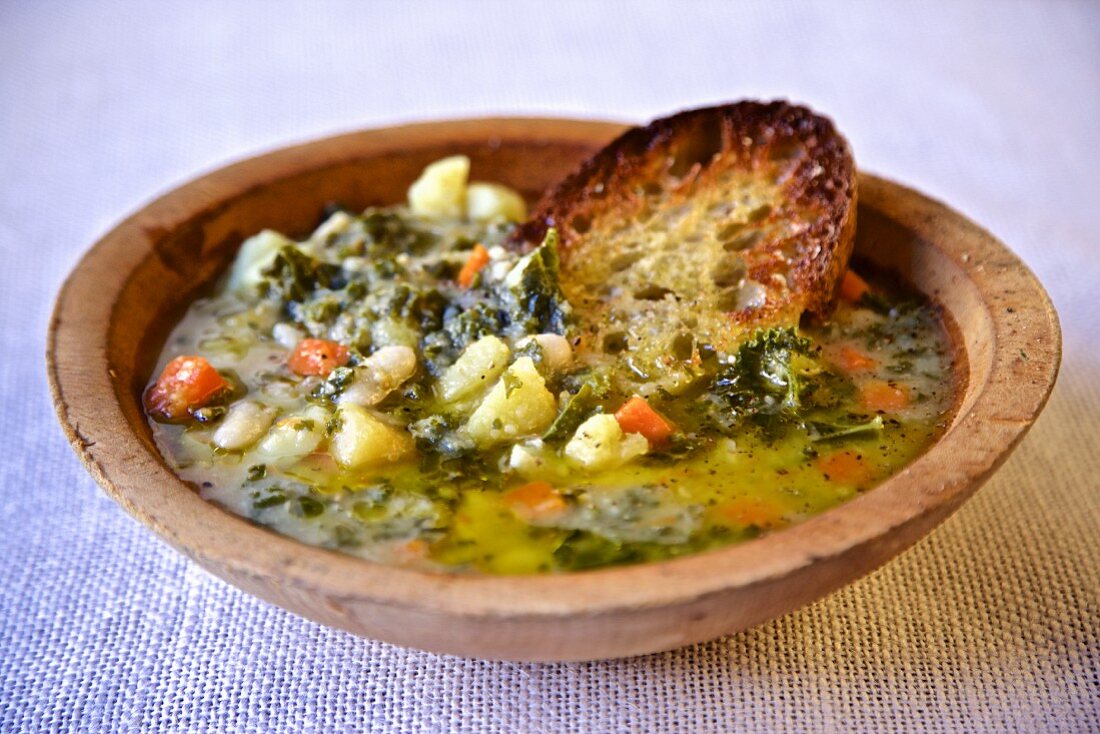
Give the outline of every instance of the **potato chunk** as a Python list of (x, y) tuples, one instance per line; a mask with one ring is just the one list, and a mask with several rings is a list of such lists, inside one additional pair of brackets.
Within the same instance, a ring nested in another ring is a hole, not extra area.
[(557, 412), (557, 405), (553, 396), (546, 387), (544, 380), (529, 357), (522, 357), (509, 367), (471, 416), (466, 426), (467, 433), (474, 442), (483, 448), (543, 431), (553, 422)]
[(336, 412), (337, 428), (330, 442), (330, 453), (341, 467), (352, 469), (397, 462), (411, 455), (414, 447), (411, 436), (404, 431), (381, 421), (367, 410), (359, 405), (348, 403), (340, 405)]
[(439, 379), (440, 395), (444, 401), (450, 402), (467, 396), (490, 385), (506, 368), (511, 354), (507, 345), (500, 339), (494, 336), (486, 336), (469, 345), (452, 366), (447, 368)]
[(648, 451), (648, 442), (644, 436), (634, 433), (624, 434), (618, 422), (613, 415), (599, 414), (589, 418), (581, 424), (564, 449), (565, 456), (575, 463), (590, 471), (600, 471), (615, 468)]
[(501, 184), (478, 182), (470, 183), (467, 190), (467, 214), (470, 219), (477, 221), (486, 221), (501, 218), (514, 222), (521, 222), (526, 219), (526, 205), (522, 197), (514, 190)]
[(467, 184), (471, 161), (465, 156), (459, 155), (441, 159), (427, 166), (419, 177), (408, 189), (408, 201), (410, 209), (414, 214), (423, 216), (458, 219), (466, 216)]

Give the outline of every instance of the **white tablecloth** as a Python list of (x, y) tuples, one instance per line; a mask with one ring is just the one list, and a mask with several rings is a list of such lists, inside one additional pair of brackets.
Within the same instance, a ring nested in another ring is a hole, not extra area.
[[(1100, 387), (1100, 263), (1100, 4), (1083, 2), (803, 3), (576, 2), (374, 3), (58, 2), (0, 1), (0, 347), (0, 731), (118, 731), (713, 732), (741, 730), (1100, 731)], [(745, 633), (674, 652), (623, 661), (570, 665), (498, 664), (433, 656), (356, 638), (305, 621), (228, 587), (166, 547), (102, 495), (68, 448), (49, 406), (42, 355), (51, 300), (67, 272), (94, 238), (159, 191), (244, 154), (331, 132), (413, 119), (516, 113), (643, 119), (674, 109), (748, 96), (790, 97), (829, 113), (850, 138), (861, 166), (918, 187), (971, 215), (1016, 249), (1047, 285), (1063, 318), (1066, 346), (1063, 375), (1046, 412), (1006, 467), (949, 522), (886, 568), (814, 605)]]

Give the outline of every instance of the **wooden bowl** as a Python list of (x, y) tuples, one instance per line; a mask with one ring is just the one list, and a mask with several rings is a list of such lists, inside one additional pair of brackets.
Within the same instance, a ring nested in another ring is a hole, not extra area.
[(168, 331), (192, 299), (227, 266), (243, 238), (266, 227), (303, 235), (317, 223), (323, 205), (333, 200), (354, 208), (399, 202), (423, 165), (458, 151), (471, 156), (475, 178), (505, 182), (533, 199), (624, 127), (604, 122), (540, 119), (482, 119), (421, 124), (352, 133), (280, 150), (225, 167), (169, 192), (126, 220), (97, 243), (76, 267), (58, 296), (50, 328), (47, 359), (52, 395), (61, 424), (81, 460), (109, 495), (163, 539), (213, 573), (255, 595), (315, 621), (400, 645), (459, 655), (512, 660), (578, 660), (625, 656), (663, 650), (737, 631), (800, 607), (861, 576), (907, 548), (952, 513), (1000, 465), (1029, 428), (1052, 389), (1060, 359), (1060, 331), (1052, 304), (1032, 273), (990, 234), (942, 204), (880, 177), (861, 174), (857, 253), (900, 273), (943, 306), (956, 336), (962, 391), (950, 430), (924, 455), (875, 489), (806, 522), (743, 544), (666, 562), (556, 575), (503, 577), (441, 574), (382, 566), (285, 538), (206, 502), (163, 462), (143, 415), (140, 397)]

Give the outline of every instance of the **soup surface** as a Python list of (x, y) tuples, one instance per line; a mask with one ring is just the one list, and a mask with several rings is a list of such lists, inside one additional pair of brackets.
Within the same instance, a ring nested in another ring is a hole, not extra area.
[[(951, 349), (934, 308), (909, 292), (848, 273), (829, 323), (759, 330), (730, 354), (696, 341), (689, 323), (661, 324), (673, 347), (654, 364), (645, 331), (632, 326), (591, 345), (559, 281), (554, 233), (537, 249), (522, 255), (503, 246), (514, 222), (524, 218), (523, 202), (515, 193), (494, 184), (465, 184), (468, 161), (457, 157), (433, 164), (410, 190), (409, 205), (354, 213), (337, 209), (303, 242), (267, 230), (245, 242), (227, 278), (212, 296), (195, 302), (168, 339), (144, 400), (158, 446), (171, 465), (209, 500), (290, 537), (380, 562), (434, 569), (496, 573), (549, 572), (664, 559), (746, 540), (824, 511), (871, 487), (916, 457), (945, 427), (953, 399)], [(644, 370), (630, 357), (647, 353)]]

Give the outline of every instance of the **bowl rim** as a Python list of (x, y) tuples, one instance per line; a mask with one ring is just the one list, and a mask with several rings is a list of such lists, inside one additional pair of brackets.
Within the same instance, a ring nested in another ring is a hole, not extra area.
[[(84, 254), (60, 288), (49, 325), (46, 358), (50, 389), (59, 420), (76, 453), (107, 494), (160, 537), (204, 565), (226, 564), (236, 578), (276, 583), (343, 599), (462, 617), (513, 619), (608, 615), (631, 609), (682, 605), (731, 590), (763, 586), (799, 572), (819, 560), (857, 552), (930, 512), (944, 519), (996, 469), (1025, 434), (1050, 394), (1059, 369), (1062, 336), (1050, 298), (1030, 270), (993, 236), (947, 206), (913, 190), (871, 174), (860, 172), (860, 204), (866, 206), (904, 196), (908, 204), (899, 221), (918, 228), (933, 213), (971, 236), (967, 252), (946, 252), (983, 294), (1012, 295), (1019, 303), (1011, 323), (993, 318), (995, 338), (988, 380), (942, 438), (905, 468), (870, 491), (793, 526), (743, 543), (665, 561), (546, 575), (499, 576), (449, 573), (393, 567), (302, 543), (247, 521), (206, 500), (179, 478), (133, 434), (119, 403), (119, 387), (113, 383), (105, 347), (96, 349), (85, 329), (94, 315), (113, 317), (113, 299), (125, 281), (117, 279), (117, 290), (102, 284), (113, 257), (140, 242), (147, 256), (151, 246), (141, 222), (149, 216), (180, 220), (186, 212), (246, 192), (261, 173), (267, 181), (300, 169), (303, 157), (319, 168), (346, 158), (345, 147), (396, 150), (427, 141), (470, 142), (490, 128), (503, 138), (542, 135), (551, 140), (591, 141), (600, 136), (608, 140), (626, 127), (623, 123), (544, 117), (491, 117), (423, 122), (344, 133), (259, 154), (200, 175), (154, 199), (112, 229)], [(965, 437), (968, 462), (953, 462)], [(135, 250), (126, 262), (137, 263)], [(1034, 358), (1020, 358), (1030, 348)]]

